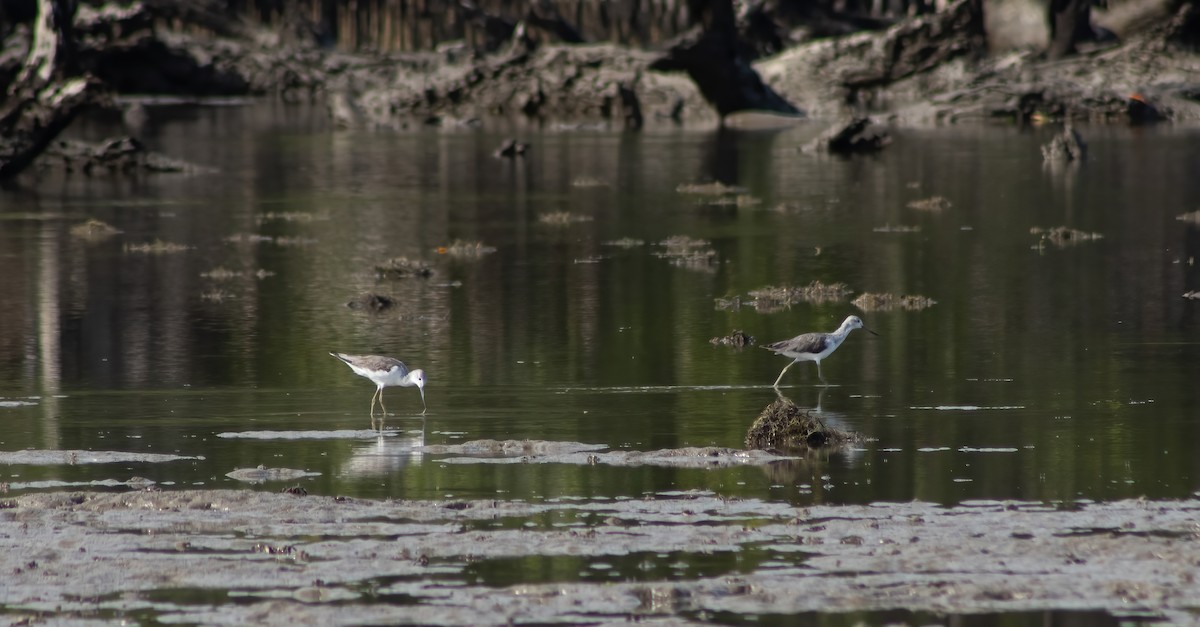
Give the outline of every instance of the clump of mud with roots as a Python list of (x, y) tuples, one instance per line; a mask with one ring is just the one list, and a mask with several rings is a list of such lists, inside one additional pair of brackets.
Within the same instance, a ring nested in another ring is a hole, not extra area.
[(813, 410), (800, 407), (789, 399), (781, 397), (770, 404), (763, 410), (747, 432), (745, 446), (750, 449), (773, 451), (802, 451), (845, 446), (862, 440), (861, 434), (827, 426)]

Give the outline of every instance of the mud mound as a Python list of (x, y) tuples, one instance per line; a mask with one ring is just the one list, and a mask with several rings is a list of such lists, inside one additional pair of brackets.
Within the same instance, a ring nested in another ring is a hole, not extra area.
[(739, 348), (754, 345), (755, 338), (741, 330), (734, 330), (730, 335), (722, 337), (715, 337), (710, 339), (710, 343), (714, 345), (720, 345), (731, 346)]
[(835, 446), (839, 446), (861, 440), (860, 434), (828, 427), (810, 410), (801, 408), (789, 399), (780, 398), (767, 406), (748, 430), (745, 441), (746, 448), (762, 450), (789, 450)]

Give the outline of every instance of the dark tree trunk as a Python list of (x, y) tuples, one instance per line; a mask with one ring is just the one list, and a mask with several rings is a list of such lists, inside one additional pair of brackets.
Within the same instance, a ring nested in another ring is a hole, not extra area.
[(1174, 15), (1168, 24), (1167, 40), (1177, 45), (1195, 49), (1200, 48), (1200, 4), (1195, 0), (1186, 0), (1177, 4)]
[(33, 88), (50, 82), (52, 78), (60, 77), (75, 70), (75, 64), (72, 25), (76, 3), (72, 0), (38, 0), (31, 47), (21, 70), (14, 82), (8, 90), (10, 97), (23, 88)]
[(986, 34), (984, 26), (982, 0), (955, 0), (941, 12), (912, 19), (891, 29), (880, 38), (876, 45), (879, 53), (863, 57), (870, 61), (861, 69), (843, 74), (842, 84), (850, 90), (852, 95), (861, 90), (873, 89), (928, 70), (959, 56), (978, 56), (986, 53)]
[(573, 44), (584, 43), (585, 39), (575, 27), (560, 15), (553, 5), (548, 2), (534, 2), (526, 13), (525, 20), (531, 27), (544, 31), (563, 43)]
[(70, 0), (38, 0), (32, 40), (24, 64), (11, 84), (6, 86), (4, 103), (0, 106), (0, 170), (0, 180), (10, 179), (26, 168), (71, 121), (80, 110), (91, 102), (97, 84), (89, 79), (71, 76), (75, 73), (75, 51), (71, 25), (76, 4)]
[(688, 73), (706, 99), (722, 117), (738, 111), (759, 110), (791, 114), (801, 114), (799, 110), (764, 83), (740, 49), (732, 0), (689, 0), (688, 6), (699, 25), (699, 30), (687, 34), (674, 44), (665, 55), (651, 64), (651, 69), (662, 71), (683, 71)]
[(1049, 4), (1049, 18), (1050, 40), (1046, 53), (1049, 59), (1058, 59), (1077, 53), (1077, 44), (1094, 38), (1090, 22), (1090, 11), (1092, 0), (1051, 0)]

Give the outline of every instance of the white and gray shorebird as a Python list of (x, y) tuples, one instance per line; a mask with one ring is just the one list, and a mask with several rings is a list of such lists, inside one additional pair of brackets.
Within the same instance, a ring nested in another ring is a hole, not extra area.
[(860, 318), (851, 314), (844, 320), (837, 330), (831, 333), (812, 332), (803, 334), (790, 339), (766, 345), (762, 347), (793, 360), (782, 371), (772, 387), (778, 388), (780, 380), (791, 366), (801, 361), (814, 361), (817, 365), (819, 378), (826, 384), (820, 368), (820, 361), (834, 352), (842, 343), (852, 330), (861, 328), (875, 335), (877, 333), (865, 327)]
[(377, 385), (377, 392), (372, 396), (371, 413), (373, 418), (376, 399), (384, 413), (386, 413), (382, 398), (383, 388), (390, 386), (417, 387), (420, 392), (424, 409), (423, 414), (427, 411), (423, 389), (426, 383), (425, 373), (420, 369), (411, 370), (401, 361), (391, 357), (371, 355), (353, 355), (331, 352), (330, 354), (347, 364), (355, 373), (372, 381)]

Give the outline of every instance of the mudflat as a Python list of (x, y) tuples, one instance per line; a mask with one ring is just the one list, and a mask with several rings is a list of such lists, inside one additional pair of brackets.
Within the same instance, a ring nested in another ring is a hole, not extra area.
[[(464, 500), (382, 501), (237, 490), (150, 490), (122, 492), (63, 492), (28, 494), (0, 500), (0, 602), (11, 620), (47, 619), (103, 623), (142, 618), (212, 624), (289, 623), (346, 624), (397, 621), (437, 624), (702, 620), (717, 613), (782, 614), (900, 609), (945, 614), (1050, 610), (1093, 610), (1184, 624), (1200, 621), (1200, 500), (1047, 503), (982, 501), (946, 507), (920, 502), (800, 507), (757, 500), (726, 499), (709, 492), (663, 493), (639, 499)], [(725, 570), (663, 575), (669, 556), (698, 553), (744, 557)], [(524, 582), (480, 575), (515, 559), (545, 559), (544, 576)], [(631, 557), (641, 560), (637, 572), (603, 581), (573, 574), (581, 568), (607, 568)]]

